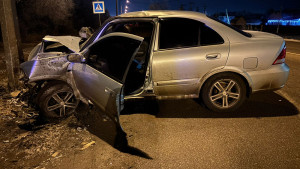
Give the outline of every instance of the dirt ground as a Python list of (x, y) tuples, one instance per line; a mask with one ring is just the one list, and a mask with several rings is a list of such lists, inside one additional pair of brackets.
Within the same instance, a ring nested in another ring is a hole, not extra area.
[[(115, 126), (107, 116), (98, 112), (92, 111), (87, 114), (83, 113), (84, 116), (77, 116), (73, 115), (66, 119), (53, 123), (46, 122), (40, 118), (38, 110), (27, 104), (27, 102), (22, 95), (27, 91), (21, 87), (17, 91), (10, 93), (7, 88), (7, 80), (5, 67), (3, 46), (0, 42), (0, 54), (1, 58), (0, 63), (0, 151), (0, 169), (5, 168), (97, 168), (134, 168), (135, 162), (141, 159), (147, 159), (151, 157), (139, 150), (129, 146), (126, 138), (116, 143), (115, 139), (117, 134)], [(29, 53), (36, 43), (23, 44), (24, 57), (28, 57)], [(128, 142), (132, 142), (132, 136), (135, 132), (129, 128), (133, 127), (125, 119), (123, 123), (129, 130), (127, 137), (131, 138)], [(87, 163), (85, 159), (92, 159), (96, 157), (97, 161)], [(117, 143), (123, 144), (124, 141), (127, 146), (119, 147)], [(86, 112), (86, 108), (83, 107), (80, 111)], [(83, 159), (81, 160), (73, 160), (75, 159)], [(118, 148), (113, 148), (117, 145)]]
[[(2, 79), (0, 82), (0, 156), (0, 168), (43, 168), (48, 165), (54, 165), (56, 164), (55, 160), (67, 155), (84, 151), (95, 144), (95, 138), (87, 130), (87, 128), (80, 124), (77, 119), (73, 116), (59, 123), (46, 123), (39, 119), (38, 111), (28, 105), (18, 97), (18, 93), (22, 92), (22, 88), (13, 93), (9, 93), (6, 88), (7, 82), (6, 72), (5, 68), (3, 44), (0, 44), (0, 54), (1, 58), (0, 67), (0, 78)], [(24, 44), (24, 55), (27, 57), (30, 51), (36, 44), (32, 43), (33, 44)]]

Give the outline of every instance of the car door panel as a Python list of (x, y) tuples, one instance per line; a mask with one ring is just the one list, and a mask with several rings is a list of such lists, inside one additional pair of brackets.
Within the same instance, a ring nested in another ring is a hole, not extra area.
[(203, 46), (187, 48), (165, 50), (159, 51), (154, 52), (153, 56), (152, 73), (154, 85), (154, 90), (156, 95), (165, 96), (192, 95), (190, 97), (197, 97), (198, 93), (200, 79), (209, 71), (217, 68), (221, 68), (225, 66), (227, 60), (229, 49), (229, 43), (225, 43), (218, 45)]
[(229, 48), (229, 42), (223, 38), (215, 31), (203, 23), (197, 20), (177, 17), (168, 17), (164, 18), (162, 17), (159, 21), (159, 31), (157, 35), (156, 47), (153, 53), (152, 68), (152, 73), (155, 95), (162, 97), (178, 98), (185, 97), (191, 98), (198, 97), (200, 79), (211, 70), (224, 67), (228, 58)]
[(117, 92), (122, 88), (122, 84), (112, 79), (106, 75), (102, 73), (100, 73), (96, 70), (88, 65), (82, 64), (78, 64), (74, 65), (76, 69), (73, 69), (73, 73), (75, 82), (77, 87), (82, 95), (86, 98), (90, 100), (94, 103), (101, 109), (104, 111), (107, 104), (108, 98), (111, 94), (116, 94), (112, 92)]
[[(88, 47), (83, 53), (87, 58), (87, 63), (75, 63), (72, 67), (72, 71), (75, 83), (77, 88), (83, 97), (87, 98), (91, 101), (104, 112), (113, 120), (117, 120), (120, 110), (120, 103), (122, 87), (130, 65), (143, 40), (141, 37), (129, 34), (123, 33), (111, 33), (111, 34), (104, 36), (96, 42)], [(107, 64), (109, 70), (103, 71), (98, 65), (98, 59), (106, 59), (110, 60)], [(92, 55), (97, 55), (96, 60), (89, 60)]]

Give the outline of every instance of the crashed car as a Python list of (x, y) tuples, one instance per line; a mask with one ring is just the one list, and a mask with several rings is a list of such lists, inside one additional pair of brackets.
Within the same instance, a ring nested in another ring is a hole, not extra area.
[(286, 50), (285, 41), (279, 36), (267, 33), (255, 31), (242, 31), (200, 13), (183, 11), (142, 11), (123, 14), (109, 20), (89, 38), (81, 44), (81, 38), (68, 36), (46, 36), (41, 43), (34, 48), (29, 57), (28, 61), (23, 63), (21, 67), (25, 75), (27, 84), (36, 84), (36, 102), (40, 108), (43, 116), (53, 118), (67, 116), (73, 112), (80, 101), (87, 104), (92, 104), (113, 117), (117, 118), (124, 105), (124, 100), (132, 100), (144, 98), (169, 99), (175, 99), (198, 98), (209, 109), (215, 112), (229, 112), (237, 110), (251, 93), (263, 90), (274, 90), (283, 87), (287, 80), (290, 68), (285, 63)]

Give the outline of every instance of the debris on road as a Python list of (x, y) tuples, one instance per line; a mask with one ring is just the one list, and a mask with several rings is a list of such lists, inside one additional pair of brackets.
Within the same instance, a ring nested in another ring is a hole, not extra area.
[(86, 149), (92, 145), (96, 144), (95, 143), (95, 141), (93, 141), (91, 142), (86, 144), (80, 149), (82, 150)]
[(81, 127), (77, 127), (77, 131), (81, 132), (82, 130), (82, 128)]
[(53, 156), (51, 157), (57, 157), (57, 156), (60, 152), (61, 151), (57, 151), (51, 155)]
[[(26, 91), (20, 90), (11, 93), (7, 92), (6, 88), (0, 85), (0, 139), (1, 137), (0, 146), (0, 164), (0, 168), (9, 168), (14, 165), (17, 168), (36, 168), (34, 167), (42, 168), (48, 164), (54, 162), (54, 159), (60, 158), (64, 154), (71, 154), (75, 151), (81, 151), (96, 143), (92, 140), (91, 135), (83, 125), (77, 120), (75, 116), (70, 117), (57, 123), (49, 123), (43, 120), (39, 115), (39, 111), (28, 103), (28, 98), (24, 98), (23, 96)], [(83, 145), (80, 143), (86, 143)], [(4, 161), (3, 159), (9, 159)]]
[(29, 135), (30, 133), (31, 132), (26, 132), (21, 134), (17, 136), (16, 137), (16, 138), (11, 141), (13, 142), (17, 141)]
[(19, 90), (17, 90), (12, 92), (11, 91), (10, 95), (15, 98), (16, 97), (22, 92)]

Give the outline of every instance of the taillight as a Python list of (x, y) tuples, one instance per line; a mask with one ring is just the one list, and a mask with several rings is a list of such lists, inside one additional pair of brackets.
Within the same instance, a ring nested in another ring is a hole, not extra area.
[(281, 64), (285, 62), (286, 52), (286, 46), (284, 46), (284, 47), (279, 55), (273, 63), (273, 65), (277, 64)]

